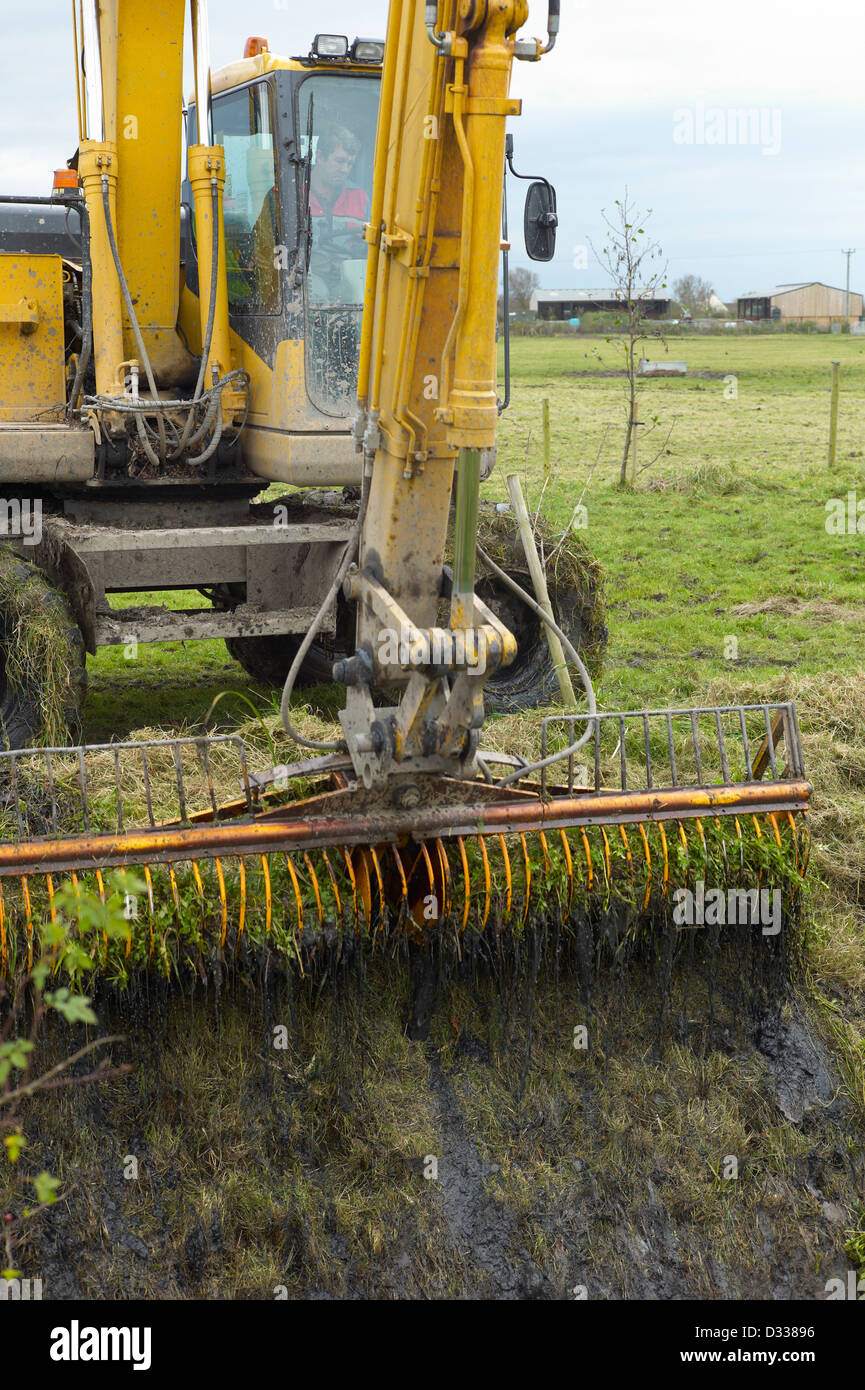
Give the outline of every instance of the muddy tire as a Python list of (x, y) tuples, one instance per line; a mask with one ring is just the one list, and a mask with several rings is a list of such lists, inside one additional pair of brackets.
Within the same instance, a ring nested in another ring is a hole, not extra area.
[[(224, 639), (229, 653), (253, 679), (269, 686), (279, 687), (283, 685), (302, 638), (294, 635), (281, 635), (272, 637), (232, 638)], [(297, 682), (299, 686), (332, 682), (332, 665), (335, 658), (314, 644), (301, 668)]]
[[(273, 687), (282, 687), (301, 642), (302, 635), (287, 634), (267, 637), (240, 637), (224, 639), (229, 653), (254, 680)], [(342, 597), (338, 600), (337, 633), (335, 637), (320, 637), (313, 643), (301, 668), (297, 682), (298, 686), (333, 683), (332, 667), (334, 663), (353, 648), (353, 616)]]
[[(487, 712), (508, 713), (547, 705), (559, 698), (559, 686), (542, 622), (527, 606), (500, 581), (486, 574), (480, 565), (475, 591), (517, 638), (518, 652), (512, 664), (496, 672), (485, 685), (485, 705)], [(573, 645), (583, 655), (584, 640), (590, 627), (587, 596), (576, 589), (556, 589), (551, 595), (554, 617)], [(531, 594), (531, 580), (529, 574), (513, 570), (512, 578)], [(572, 677), (576, 690), (579, 677), (572, 671)]]
[(64, 597), (38, 569), (7, 549), (0, 551), (0, 749), (21, 748), (40, 743), (62, 743), (80, 737), (80, 724), (86, 691), (86, 655), (82, 635)]

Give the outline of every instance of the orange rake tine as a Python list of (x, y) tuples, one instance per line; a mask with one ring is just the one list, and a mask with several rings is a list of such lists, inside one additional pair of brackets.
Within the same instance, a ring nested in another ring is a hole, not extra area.
[(442, 886), (444, 902), (441, 916), (443, 921), (448, 915), (451, 903), (451, 889), (450, 870), (444, 846), (440, 838), (436, 838), (435, 842), (442, 870)]
[(483, 931), (486, 925), (488, 919), (491, 903), (491, 879), (489, 863), (486, 847), (483, 836), (479, 834), (477, 837), (482, 857), (484, 873), (485, 897), (483, 916), (480, 930)]
[(191, 862), (192, 873), (198, 896), (202, 932), (204, 931), (205, 923), (205, 896), (203, 883), (197, 862), (194, 858)]
[(734, 825), (738, 842), (739, 856), (739, 867), (740, 873), (744, 873), (744, 851), (742, 834), (738, 816), (734, 816)]
[(703, 850), (704, 862), (704, 878), (708, 871), (708, 849), (702, 824), (702, 817), (696, 817), (695, 822)]
[(725, 881), (728, 874), (728, 864), (726, 843), (720, 819), (715, 816), (715, 824), (718, 830), (722, 832), (720, 839), (721, 851), (724, 865)]
[(634, 876), (633, 861), (629, 843), (624, 825), (620, 823), (619, 828), (618, 826), (625, 851), (627, 868), (632, 881)]
[(686, 857), (686, 879), (690, 868), (690, 850), (687, 836), (681, 821), (676, 822), (680, 838)]
[(521, 833), (519, 836), (523, 852), (526, 890), (525, 897), (525, 902), (521, 926), (525, 926), (529, 910), (531, 890), (531, 868), (525, 836)]
[[(290, 854), (286, 853), (285, 858), (295, 897), (297, 912), (297, 929), (303, 934), (303, 915), (302, 898), (295, 868)], [(305, 977), (302, 956), (293, 931), (292, 939), (301, 975)]]
[(795, 867), (798, 873), (799, 865), (799, 857), (798, 838), (795, 819), (792, 813), (788, 811), (786, 817), (791, 831), (793, 846)]
[(539, 833), (540, 842), (542, 849), (544, 860), (545, 873), (549, 876), (551, 865), (548, 844), (545, 833), (542, 829)]
[(342, 851), (352, 890), (354, 921), (356, 931), (359, 925), (358, 912), (358, 905), (357, 886), (356, 879), (350, 856), (347, 850), (343, 847)]
[(560, 832), (566, 864), (569, 888), (568, 895), (567, 914), (570, 916), (574, 890), (574, 878), (572, 857), (569, 842), (565, 831), (563, 828)]
[(470, 886), (470, 878), (465, 845), (461, 836), (457, 836), (457, 842), (463, 873), (465, 892), (465, 897), (462, 920), (460, 928), (460, 934), (464, 933), (469, 917), (471, 891)]
[(302, 899), (299, 883), (296, 871), (290, 854), (286, 853), (286, 861), (296, 900), (298, 923), (298, 927), (302, 934), (304, 921)]
[[(647, 868), (647, 875), (646, 890), (643, 903), (643, 912), (647, 909), (650, 900), (652, 881), (651, 853), (645, 828), (642, 822), (638, 822), (638, 829), (641, 836)], [(665, 868), (664, 891), (666, 890), (667, 859), (666, 852), (666, 842), (664, 839)]]
[(266, 913), (265, 930), (266, 934), (270, 933), (272, 921), (272, 898), (271, 879), (268, 861), (266, 856), (262, 855), (260, 858), (265, 887), (266, 909)]
[(32, 913), (27, 876), (21, 876), (22, 893), (25, 909), (27, 944), (28, 971), (32, 970), (33, 960), (33, 930)]
[(216, 868), (221, 907), (221, 918), (220, 947), (224, 948), (226, 940), (228, 917), (228, 909), (224, 873), (220, 857), (216, 856), (214, 860)]
[(335, 904), (338, 920), (342, 921), (342, 909), (340, 896), (337, 881), (326, 852), (323, 848), (321, 854), (330, 879), (334, 894)]
[(153, 923), (154, 907), (154, 901), (152, 879), (149, 866), (145, 865), (143, 869), (148, 898), (148, 918), (149, 940), (149, 958), (153, 957), (154, 943)]
[(181, 914), (181, 907), (177, 882), (174, 870), (173, 865), (168, 866), (172, 897), (176, 915), (179, 921)]
[(659, 821), (657, 825), (661, 841), (664, 865), (662, 879), (662, 896), (666, 897), (666, 893), (669, 882), (669, 851), (663, 823)]
[[(427, 871), (430, 893), (429, 895), (435, 904), (437, 912), (439, 907), (434, 873), (432, 863), (425, 842), (421, 840), (420, 845), (420, 857), (423, 858)], [(437, 920), (441, 920), (443, 914), (439, 913)]]
[(580, 832), (582, 839), (587, 865), (587, 892), (591, 893), (593, 887), (594, 877), (590, 844), (585, 829), (581, 827)]
[(512, 881), (511, 866), (504, 835), (499, 833), (498, 838), (502, 853), (506, 878), (506, 898), (505, 917), (509, 917), (511, 908), (512, 898)]
[[(758, 819), (756, 815), (752, 815), (751, 818), (754, 825), (756, 837), (758, 842), (763, 838)], [(762, 886), (763, 872), (762, 864), (758, 870), (757, 891), (760, 892)]]
[(310, 878), (315, 898), (319, 925), (322, 926), (323, 922), (323, 910), (318, 880), (311, 860), (308, 852), (304, 851), (303, 856)]
[(380, 896), (381, 910), (381, 915), (380, 930), (384, 929), (384, 911), (385, 897), (382, 873), (377, 853), (374, 847), (370, 846), (368, 851), (372, 861), (376, 876)]
[(238, 858), (239, 870), (239, 892), (240, 896), (238, 926), (235, 948), (235, 955), (239, 949), (245, 925), (247, 900), (246, 872), (244, 859), (242, 855)]
[[(52, 925), (56, 923), (56, 911), (55, 907), (53, 879), (51, 873), (46, 876), (46, 885), (48, 897), (49, 911), (49, 919)], [(52, 974), (56, 972), (57, 966), (58, 946), (55, 945), (52, 949), (53, 964), (52, 969)], [(0, 974), (2, 974), (2, 964), (0, 964)]]
[(402, 925), (408, 910), (408, 885), (401, 857), (397, 846), (393, 844), (392, 848), (400, 883), (400, 891), (401, 899), (398, 917), (398, 923)]
[[(97, 867), (95, 874), (100, 902), (104, 908), (105, 902), (105, 894), (103, 878), (101, 872)], [(107, 930), (103, 930), (103, 941), (104, 947), (103, 962), (107, 961), (108, 939), (108, 934)]]
[(604, 860), (607, 884), (609, 885), (611, 881), (611, 858), (609, 841), (605, 826), (600, 825), (604, 848)]

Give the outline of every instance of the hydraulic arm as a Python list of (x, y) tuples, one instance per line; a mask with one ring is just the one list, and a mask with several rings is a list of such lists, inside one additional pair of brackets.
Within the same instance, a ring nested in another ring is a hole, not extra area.
[[(494, 456), (498, 410), (495, 336), (506, 123), (521, 107), (509, 94), (514, 56), (539, 57), (543, 44), (519, 44), (515, 35), (528, 18), (527, 0), (443, 0), (440, 5), (394, 0), (390, 13), (376, 152), (358, 388), (357, 442), (364, 455), (364, 498), (358, 563), (348, 573), (344, 590), (358, 607), (357, 652), (342, 673), (349, 689), (342, 723), (355, 769), (368, 786), (397, 770), (472, 775), (483, 710), (483, 679), (516, 655), (515, 638), (474, 593), (479, 489), (483, 464)], [(455, 471), (457, 479), (453, 571), (442, 570)], [(400, 704), (384, 711), (372, 709), (372, 685), (402, 689)], [(557, 5), (550, 7), (550, 48), (558, 25)], [(447, 626), (438, 622), (441, 601), (449, 602)]]

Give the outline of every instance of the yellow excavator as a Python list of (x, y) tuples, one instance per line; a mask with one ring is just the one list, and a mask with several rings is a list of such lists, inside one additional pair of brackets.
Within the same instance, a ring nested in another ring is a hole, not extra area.
[[(389, 78), (382, 41), (318, 33), (300, 57), (279, 58), (264, 37), (248, 38), (240, 60), (210, 74), (206, 6), (192, 6), (196, 85), (186, 108), (182, 99), (185, 0), (75, 0), (72, 9), (79, 130), (78, 149), (45, 198), (0, 196), (0, 483), (8, 503), (5, 533), (37, 571), (25, 589), (29, 612), (58, 590), (68, 608), (64, 655), (74, 674), (67, 711), (74, 719), (84, 686), (84, 653), (169, 640), (223, 638), (233, 656), (258, 680), (280, 685), (324, 595), (356, 518), (364, 467), (353, 426), (359, 361), (378, 107)], [(521, 649), (515, 664), (490, 673), (485, 698), (490, 709), (544, 702), (557, 685), (539, 621), (526, 609), (520, 615)], [(354, 620), (341, 593), (325, 611), (299, 674), (302, 681), (330, 681), (334, 659), (352, 652)], [(38, 713), (47, 696), (37, 671), (26, 689), (0, 676), (0, 741), (16, 747), (40, 736)], [(112, 594), (198, 589), (206, 602), (180, 610), (144, 598), (131, 610), (111, 606)], [(557, 618), (576, 639), (585, 623), (585, 597), (565, 586), (552, 596)], [(456, 279), (456, 223), (431, 257), (433, 278)], [(514, 607), (494, 575), (483, 588), (495, 607)], [(540, 241), (547, 209), (533, 203), (529, 224)], [(265, 505), (256, 499), (270, 483), (286, 491)]]
[[(0, 256), (10, 380), (0, 439), (1, 468), (38, 469), (64, 503), (34, 557), (47, 574), (79, 581), (77, 621), (112, 635), (98, 599), (129, 584), (129, 554), (154, 586), (160, 564), (180, 588), (200, 582), (202, 551), (232, 548), (216, 522), (199, 516), (195, 537), (161, 517), (166, 506), (207, 508), (206, 487), (226, 506), (262, 481), (358, 486), (356, 514), (292, 513), (283, 524), (243, 522), (214, 591), (245, 642), (267, 639), (293, 613), (281, 714), (286, 731), (314, 757), (254, 772), (240, 740), (225, 737), (15, 750), (0, 755), (5, 800), (0, 849), (0, 968), (31, 957), (39, 916), (53, 916), (57, 875), (91, 878), (104, 899), (106, 869), (139, 867), (149, 928), (131, 928), (120, 958), (151, 958), (155, 931), (170, 922), (198, 951), (277, 947), (304, 969), (319, 954), (389, 926), (419, 948), (448, 939), (458, 954), (535, 920), (598, 925), (611, 945), (670, 911), (677, 890), (733, 892), (767, 951), (778, 946), (760, 917), (761, 892), (780, 883), (793, 902), (806, 864), (808, 795), (795, 710), (790, 704), (601, 712), (575, 642), (478, 543), (479, 485), (494, 456), (498, 415), (496, 325), (507, 123), (521, 108), (509, 92), (514, 61), (545, 61), (559, 30), (559, 0), (548, 0), (545, 38), (526, 38), (527, 0), (392, 0), (384, 43), (318, 34), (307, 57), (282, 61), (253, 38), (242, 61), (210, 75), (204, 5), (192, 3), (196, 96), (187, 113), (187, 179), (169, 127), (179, 113), (183, 3), (83, 0), (75, 18), (84, 55), (79, 95), (82, 141), (49, 207), (76, 211), (82, 232), (78, 261), (37, 249)], [(538, 756), (495, 755), (483, 749), (485, 692), (520, 655), (515, 635), (478, 593), (476, 564), (556, 634), (584, 690), (584, 709), (542, 720)], [(346, 687), (339, 739), (305, 739), (293, 728), (291, 694), (321, 634), (335, 634), (340, 604), (355, 632), (333, 656), (332, 678)], [(526, 200), (528, 251), (551, 256), (556, 220), (554, 192), (539, 180)], [(152, 788), (158, 771), (175, 785), (174, 814), (160, 811)], [(219, 798), (220, 775), (235, 761), (240, 796)], [(154, 509), (139, 532), (127, 514), (131, 505)], [(76, 350), (61, 362), (63, 322)], [(81, 310), (71, 330), (62, 305)], [(444, 563), (450, 523), (454, 563)], [(149, 635), (157, 618), (137, 615)]]

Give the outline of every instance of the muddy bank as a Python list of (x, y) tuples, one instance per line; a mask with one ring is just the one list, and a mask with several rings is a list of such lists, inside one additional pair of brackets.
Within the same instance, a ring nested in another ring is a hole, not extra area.
[[(861, 1127), (812, 1016), (788, 991), (757, 1019), (748, 1017), (734, 981), (716, 983), (710, 1020), (701, 976), (677, 972), (665, 1001), (663, 1036), (658, 1033), (657, 970), (637, 966), (599, 979), (589, 998), (574, 976), (527, 967), (505, 978), (443, 982), (426, 1042), (406, 1038), (410, 979), (399, 962), (383, 960), (358, 967), (319, 995), (309, 983), (237, 981), (218, 992), (200, 985), (185, 995), (152, 981), (137, 994), (98, 1000), (102, 1027), (129, 1035), (114, 1056), (136, 1064), (131, 1074), (33, 1101), (24, 1116), (31, 1161), (62, 1177), (64, 1199), (35, 1220), (18, 1260), (25, 1274), (42, 1276), (45, 1298), (476, 1298), (822, 1298), (828, 1279), (852, 1267), (845, 1245), (865, 1183)], [(58, 1025), (43, 1047), (45, 1058), (71, 1051), (71, 1035)]]

